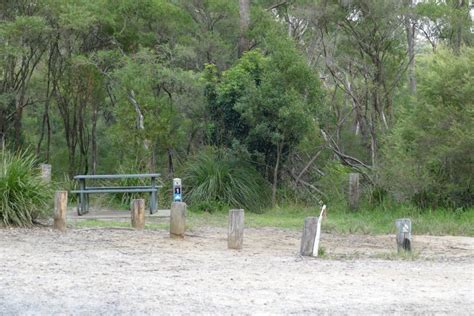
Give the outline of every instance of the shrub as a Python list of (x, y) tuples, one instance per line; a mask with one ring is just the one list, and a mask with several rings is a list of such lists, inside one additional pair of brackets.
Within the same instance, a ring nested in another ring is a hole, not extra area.
[(34, 156), (24, 153), (13, 154), (6, 152), (0, 153), (0, 221), (7, 226), (11, 225), (18, 226), (30, 226), (38, 216), (46, 214), (50, 208), (50, 204), (53, 194), (51, 187), (42, 181), (39, 172), (35, 167), (36, 162)]
[(186, 186), (185, 195), (185, 199), (190, 203), (199, 204), (205, 202), (211, 205), (216, 202), (219, 202), (232, 207), (240, 207), (252, 211), (258, 211), (269, 204), (270, 196), (269, 185), (251, 164), (237, 158), (227, 151), (220, 151), (212, 150), (204, 150), (188, 163), (185, 169), (184, 176), (184, 182)]
[(397, 201), (405, 202), (410, 201), (423, 208), (447, 207), (452, 209), (473, 207), (474, 203), (474, 181), (472, 177), (474, 170), (474, 91), (472, 83), (474, 79), (474, 48), (466, 48), (458, 57), (442, 49), (435, 54), (419, 59), (419, 74), (417, 100), (415, 105), (401, 112), (397, 123), (385, 140), (386, 145), (383, 151), (383, 158), (380, 167), (380, 182), (390, 191)]

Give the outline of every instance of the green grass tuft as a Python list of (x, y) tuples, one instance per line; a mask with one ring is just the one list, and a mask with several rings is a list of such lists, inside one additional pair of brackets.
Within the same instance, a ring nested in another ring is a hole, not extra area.
[(229, 205), (235, 208), (244, 208), (248, 210), (256, 212), (268, 205), (269, 199), (264, 197), (269, 197), (269, 188), (268, 184), (256, 170), (253, 166), (248, 163), (238, 159), (224, 151), (210, 150), (202, 152), (192, 160), (190, 161), (185, 169), (184, 183), (186, 183), (185, 200), (192, 204), (196, 205), (204, 203), (211, 206), (215, 204), (217, 206), (221, 204)]
[(53, 193), (52, 188), (41, 179), (39, 171), (35, 166), (36, 162), (34, 156), (24, 153), (12, 154), (4, 152), (0, 154), (0, 222), (7, 226), (31, 226), (36, 218), (47, 213), (51, 209), (50, 204), (53, 199)]

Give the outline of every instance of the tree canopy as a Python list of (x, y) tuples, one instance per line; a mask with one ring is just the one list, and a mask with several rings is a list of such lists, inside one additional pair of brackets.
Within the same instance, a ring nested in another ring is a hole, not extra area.
[[(230, 170), (228, 179), (232, 179), (232, 172), (246, 172), (268, 194), (273, 205), (290, 201), (312, 204), (338, 196), (348, 172), (362, 173), (366, 203), (379, 203), (381, 197), (401, 203), (414, 203), (421, 207), (465, 208), (473, 205), (474, 94), (473, 89), (474, 42), (473, 9), (468, 0), (346, 0), (303, 0), (299, 1), (243, 0), (49, 0), (27, 1), (5, 0), (0, 3), (0, 143), (4, 151), (28, 150), (40, 161), (51, 163), (57, 180), (80, 173), (112, 173), (124, 170), (139, 172), (161, 172), (166, 179), (195, 170)], [(200, 169), (195, 164), (208, 164), (210, 157), (225, 157), (221, 167)], [(254, 205), (239, 199), (224, 198), (220, 201)]]

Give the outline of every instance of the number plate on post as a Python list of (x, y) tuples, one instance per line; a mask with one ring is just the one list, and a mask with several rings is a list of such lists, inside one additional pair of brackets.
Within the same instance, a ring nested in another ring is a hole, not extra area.
[(174, 178), (173, 181), (173, 201), (176, 202), (182, 202), (182, 188), (181, 179), (179, 178)]

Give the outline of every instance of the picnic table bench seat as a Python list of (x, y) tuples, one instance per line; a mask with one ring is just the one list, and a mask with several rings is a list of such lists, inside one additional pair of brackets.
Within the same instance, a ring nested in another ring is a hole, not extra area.
[[(73, 179), (79, 181), (80, 187), (78, 190), (72, 190), (71, 192), (79, 195), (78, 209), (78, 215), (82, 215), (88, 213), (88, 195), (98, 193), (150, 193), (150, 213), (152, 214), (157, 211), (157, 193), (162, 186), (156, 184), (156, 179), (161, 175), (157, 173), (150, 174), (125, 174), (103, 175), (77, 175)], [(139, 185), (137, 186), (86, 186), (86, 180), (115, 180), (126, 179), (128, 178), (149, 178), (152, 183), (148, 186)]]

